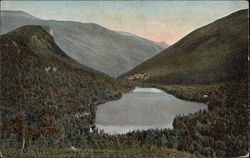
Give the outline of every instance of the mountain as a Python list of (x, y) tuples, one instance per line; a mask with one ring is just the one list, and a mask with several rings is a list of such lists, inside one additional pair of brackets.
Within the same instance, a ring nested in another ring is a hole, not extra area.
[(204, 84), (239, 79), (247, 76), (247, 68), (248, 60), (247, 62), (248, 48), (248, 10), (241, 10), (227, 16), (198, 29), (192, 32), (170, 47), (143, 63), (133, 69), (123, 76), (128, 76), (140, 72), (146, 72), (150, 77), (149, 82), (176, 84)]
[(66, 21), (44, 20), (34, 17), (24, 12), (16, 11), (1, 11), (1, 34), (4, 34), (17, 28), (22, 26), (29, 25), (37, 25), (46, 26), (50, 28), (50, 32), (54, 37), (56, 44), (70, 57), (75, 60), (84, 65), (105, 73), (111, 76), (116, 77), (130, 70), (139, 64), (143, 62), (152, 57), (164, 49), (163, 47), (143, 38), (136, 36), (131, 36), (123, 35), (114, 31), (108, 29), (96, 24), (89, 23), (85, 23)]
[(155, 43), (158, 45), (159, 45), (165, 48), (168, 48), (170, 45), (163, 41), (159, 42), (153, 41)]
[[(81, 124), (82, 132), (88, 133), (88, 127), (94, 124), (94, 113), (95, 105), (113, 99), (121, 97), (121, 93), (130, 90), (132, 87), (128, 84), (112, 78), (106, 75), (83, 66), (68, 57), (55, 43), (53, 37), (49, 34), (41, 26), (25, 26), (1, 36), (0, 41), (0, 56), (1, 78), (0, 82), (1, 86), (1, 132), (5, 133), (1, 136), (7, 136), (2, 140), (13, 138), (5, 134), (7, 133), (18, 134), (26, 138), (38, 139), (39, 136), (53, 141), (61, 135), (65, 135), (65, 139), (70, 139), (72, 133), (77, 132), (76, 127), (71, 127), (77, 124), (73, 122), (76, 119), (82, 120)], [(46, 121), (50, 122), (51, 130), (46, 128)]]
[(140, 37), (132, 33), (123, 31), (117, 31), (113, 30), (116, 32), (120, 34), (128, 36), (132, 36), (137, 37), (135, 36)]
[[(150, 41), (158, 45), (159, 45), (164, 48), (168, 48), (170, 45), (163, 41), (160, 42), (149, 40)], [(120, 31), (115, 31), (123, 35), (125, 35), (135, 37), (142, 38), (132, 33), (128, 32)]]

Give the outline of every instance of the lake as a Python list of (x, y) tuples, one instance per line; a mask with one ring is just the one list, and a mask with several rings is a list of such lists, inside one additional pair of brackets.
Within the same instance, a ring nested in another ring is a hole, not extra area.
[(107, 102), (98, 106), (96, 113), (96, 126), (99, 130), (103, 130), (104, 133), (113, 134), (124, 134), (136, 130), (158, 129), (167, 128), (173, 128), (172, 125), (174, 119), (176, 115), (186, 115), (197, 112), (197, 111), (207, 109), (207, 105), (203, 103), (188, 101), (180, 99), (159, 89), (153, 88), (141, 88), (137, 87), (132, 91), (123, 95), (122, 99)]

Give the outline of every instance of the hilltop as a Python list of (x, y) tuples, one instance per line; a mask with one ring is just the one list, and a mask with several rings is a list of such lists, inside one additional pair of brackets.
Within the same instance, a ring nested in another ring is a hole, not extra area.
[(125, 76), (133, 75), (134, 73), (143, 72), (150, 75), (148, 82), (176, 84), (204, 84), (241, 79), (242, 78), (246, 78), (247, 74), (248, 37), (248, 10), (241, 10), (218, 20), (210, 24), (193, 31), (175, 44), (143, 63), (133, 69), (124, 75)]

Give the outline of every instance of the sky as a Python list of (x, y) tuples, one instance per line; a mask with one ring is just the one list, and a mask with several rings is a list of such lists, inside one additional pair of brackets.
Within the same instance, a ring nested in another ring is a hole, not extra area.
[(32, 15), (42, 19), (72, 21), (76, 21), (86, 23), (95, 23), (112, 30), (128, 32), (138, 35), (157, 42), (164, 41), (169, 44), (173, 44), (189, 33), (198, 28), (236, 11), (239, 10), (248, 8), (248, 1), (1, 1), (1, 10), (21, 10), (31, 14)]

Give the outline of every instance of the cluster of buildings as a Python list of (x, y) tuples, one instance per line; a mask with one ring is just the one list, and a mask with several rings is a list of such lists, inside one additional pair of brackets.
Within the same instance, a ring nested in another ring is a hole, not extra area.
[(146, 80), (150, 79), (150, 75), (144, 72), (142, 73), (136, 73), (128, 77), (128, 80)]

